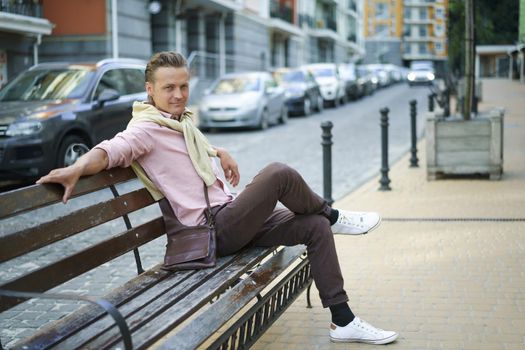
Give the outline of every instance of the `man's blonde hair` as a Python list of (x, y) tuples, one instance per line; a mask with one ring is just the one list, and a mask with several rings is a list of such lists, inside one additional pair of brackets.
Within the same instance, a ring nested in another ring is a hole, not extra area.
[(177, 52), (171, 51), (166, 51), (157, 53), (151, 58), (146, 67), (145, 72), (145, 81), (152, 83), (154, 82), (154, 74), (157, 69), (161, 67), (165, 67), (184, 68), (188, 69), (187, 61), (185, 57), (181, 54)]

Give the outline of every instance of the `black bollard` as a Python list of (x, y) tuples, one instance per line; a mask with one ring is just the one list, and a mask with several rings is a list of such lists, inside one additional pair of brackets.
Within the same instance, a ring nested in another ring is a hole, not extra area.
[(444, 112), (444, 117), (449, 117), (450, 115), (450, 90), (447, 88), (446, 88), (444, 93), (445, 97)]
[(417, 102), (416, 100), (412, 100), (409, 102), (410, 106), (411, 129), (411, 150), (410, 167), (418, 167), (417, 148), (417, 133), (416, 126), (417, 106)]
[(435, 95), (436, 94), (432, 93), (428, 95), (428, 110), (429, 112), (433, 112), (435, 107), (434, 106), (434, 99)]
[(330, 206), (334, 201), (332, 197), (332, 167), (331, 146), (333, 146), (331, 129), (333, 128), (333, 123), (330, 121), (325, 121), (321, 123), (322, 133), (322, 140), (321, 144), (323, 148), (323, 178), (324, 198)]
[(391, 190), (390, 185), (389, 187), (390, 180), (388, 177), (388, 173), (389, 169), (388, 164), (388, 128), (389, 124), (388, 119), (389, 108), (384, 108), (380, 110), (381, 116), (381, 123), (380, 121), (381, 129), (382, 165), (381, 170), (381, 176), (380, 183), (381, 185), (379, 189), (381, 191), (386, 191)]

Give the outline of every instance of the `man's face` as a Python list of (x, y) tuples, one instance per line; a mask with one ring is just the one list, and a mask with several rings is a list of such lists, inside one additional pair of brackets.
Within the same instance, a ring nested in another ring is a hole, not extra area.
[(189, 94), (189, 74), (186, 68), (164, 67), (160, 67), (153, 74), (154, 82), (146, 82), (146, 90), (148, 94), (153, 100), (158, 109), (176, 116), (180, 116), (184, 112)]

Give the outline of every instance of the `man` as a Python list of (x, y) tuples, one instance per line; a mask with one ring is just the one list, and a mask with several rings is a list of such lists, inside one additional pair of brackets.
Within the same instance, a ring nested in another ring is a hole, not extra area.
[[(238, 196), (234, 197), (219, 177), (219, 170), (209, 156), (218, 156), (226, 180), (233, 186), (237, 186), (240, 176), (237, 164), (226, 150), (209, 145), (208, 141), (191, 122), (191, 114), (186, 108), (189, 91), (189, 72), (185, 58), (176, 52), (162, 52), (153, 56), (146, 68), (146, 88), (149, 102), (134, 102), (133, 117), (125, 131), (118, 134), (111, 140), (102, 142), (67, 168), (56, 169), (40, 179), (36, 183), (61, 183), (65, 189), (63, 201), (67, 202), (79, 177), (94, 174), (106, 168), (132, 166), (155, 199), (165, 196), (177, 218), (185, 225), (196, 225), (205, 222), (204, 211), (206, 204), (203, 192), (203, 180), (208, 187), (209, 199), (214, 213), (217, 236), (217, 250), (219, 255), (228, 255), (250, 245), (266, 247), (270, 246), (306, 244), (311, 266), (311, 270), (324, 307), (329, 307), (332, 314), (332, 323), (330, 327), (330, 339), (335, 342), (362, 342), (376, 344), (390, 343), (398, 337), (397, 333), (376, 328), (355, 316), (349, 307), (334, 243), (333, 234), (364, 234), (377, 227), (381, 221), (377, 213), (356, 213), (333, 209), (320, 197), (313, 193), (298, 173), (284, 164), (274, 163), (264, 168)], [(287, 208), (275, 209), (278, 201)]]

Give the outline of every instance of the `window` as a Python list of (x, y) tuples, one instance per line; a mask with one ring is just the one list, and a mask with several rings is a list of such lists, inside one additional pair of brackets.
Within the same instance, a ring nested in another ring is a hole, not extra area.
[(444, 35), (444, 31), (443, 26), (442, 24), (435, 24), (434, 28), (435, 36), (442, 37)]
[(385, 37), (388, 36), (388, 26), (381, 24), (380, 25), (376, 25), (375, 30), (375, 36), (381, 37)]
[(428, 15), (427, 10), (426, 8), (421, 8), (419, 11), (419, 18), (422, 20), (427, 19)]
[(441, 53), (443, 52), (443, 46), (441, 42), (436, 42), (435, 44), (435, 48), (436, 52)]
[(411, 18), (411, 9), (409, 8), (405, 8), (404, 11), (404, 18), (408, 20), (412, 19)]
[(126, 78), (126, 94), (130, 94), (141, 93), (145, 91), (145, 78), (144, 71), (137, 69), (124, 69), (123, 72)]
[(426, 54), (427, 52), (427, 47), (426, 43), (420, 43), (418, 48), (419, 48), (419, 53), (422, 54)]
[(444, 19), (444, 9), (441, 7), (436, 7), (435, 12), (435, 17), (438, 19)]
[(426, 37), (427, 35), (427, 30), (426, 26), (422, 26), (424, 25), (420, 26), (419, 27), (419, 36), (422, 37)]
[(94, 98), (97, 99), (101, 92), (106, 89), (112, 89), (117, 91), (121, 95), (126, 95), (126, 87), (125, 78), (121, 69), (113, 69), (104, 73), (99, 82), (95, 92)]
[(384, 19), (388, 18), (388, 5), (384, 3), (376, 3), (375, 14), (376, 19)]

